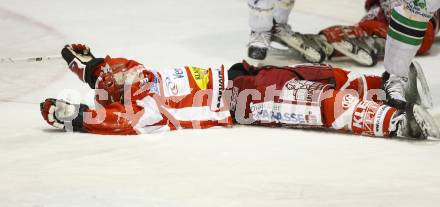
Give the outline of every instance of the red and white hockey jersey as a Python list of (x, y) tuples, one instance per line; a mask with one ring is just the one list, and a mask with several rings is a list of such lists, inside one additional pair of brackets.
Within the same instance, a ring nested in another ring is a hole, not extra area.
[(389, 136), (396, 128), (390, 123), (398, 110), (384, 104), (378, 99), (385, 100), (385, 94), (381, 88), (381, 77), (354, 73), (327, 65), (302, 64), (290, 67), (280, 67), (268, 66), (256, 69), (245, 62), (241, 65), (236, 63), (237, 68), (241, 68), (242, 74), (234, 77), (234, 65), (230, 74), (233, 79), (231, 103), (231, 112), (236, 122), (242, 124), (261, 125), (275, 127), (310, 128), (327, 128), (351, 132), (357, 134), (373, 136)]
[(84, 130), (91, 133), (104, 134), (133, 134), (148, 133), (167, 130), (175, 130), (181, 128), (207, 128), (217, 126), (230, 126), (232, 122), (229, 110), (224, 101), (224, 92), (227, 82), (227, 74), (223, 66), (217, 69), (193, 67), (189, 66), (164, 70), (149, 70), (135, 61), (122, 58), (114, 58), (106, 57), (102, 63), (95, 69), (95, 73), (98, 77), (96, 82), (97, 86), (102, 76), (109, 70), (113, 72), (115, 77), (125, 81), (124, 86), (123, 99), (116, 101), (100, 100), (109, 98), (103, 93), (110, 92), (96, 89), (96, 109), (89, 109), (84, 113), (83, 126)]

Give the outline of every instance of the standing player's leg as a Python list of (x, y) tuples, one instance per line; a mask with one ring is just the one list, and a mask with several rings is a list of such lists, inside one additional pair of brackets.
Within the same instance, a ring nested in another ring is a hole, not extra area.
[(266, 59), (266, 58), (272, 37), (273, 17), (273, 13), (275, 0), (248, 0), (248, 5), (250, 9), (249, 18), (249, 25), (251, 29), (250, 39), (248, 45), (248, 57), (257, 60), (262, 60)]
[(288, 19), (295, 2), (295, 0), (277, 0), (275, 3), (273, 12), (274, 20), (277, 24), (283, 24), (281, 25), (288, 24)]
[(406, 0), (403, 5), (393, 8), (391, 12), (390, 24), (388, 30), (388, 35), (386, 43), (384, 65), (387, 72), (384, 74), (386, 79), (384, 87), (387, 93), (390, 104), (395, 105), (405, 105), (407, 101), (405, 97), (405, 91), (411, 63), (422, 43), (430, 20), (435, 12), (440, 8), (440, 0)]

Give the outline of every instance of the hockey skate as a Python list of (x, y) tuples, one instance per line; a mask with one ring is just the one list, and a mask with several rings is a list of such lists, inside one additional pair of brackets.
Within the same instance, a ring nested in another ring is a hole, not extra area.
[(255, 60), (260, 61), (266, 59), (272, 38), (272, 33), (269, 31), (262, 32), (258, 32), (252, 31), (250, 35), (250, 40), (248, 44), (248, 57)]
[(422, 106), (415, 104), (409, 104), (406, 109), (404, 113), (399, 115), (392, 120), (392, 124), (395, 124), (396, 128), (394, 132), (396, 137), (402, 137), (418, 139), (426, 139), (430, 138), (439, 139), (440, 137), (440, 132), (439, 128), (434, 119)]
[(355, 37), (349, 38), (343, 40), (339, 42), (335, 42), (331, 43), (335, 50), (343, 55), (348, 57), (356, 62), (361, 65), (370, 67), (376, 65), (379, 57), (379, 53), (383, 54), (383, 52), (378, 49), (384, 42), (379, 39), (376, 39), (372, 37)]
[(264, 32), (260, 33), (254, 32), (251, 33), (250, 40), (248, 45), (247, 56), (248, 56), (247, 60), (251, 66), (260, 67), (269, 65), (278, 66), (282, 66), (294, 64), (298, 62), (295, 58), (299, 56), (298, 52), (293, 51), (284, 44), (285, 43), (280, 42), (273, 38), (272, 31), (268, 32)]
[[(405, 97), (408, 103), (415, 103), (422, 106), (426, 108), (431, 108), (433, 107), (433, 103), (431, 93), (425, 76), (423, 70), (420, 65), (417, 61), (413, 61), (411, 65), (410, 64), (410, 69), (408, 75), (408, 81), (405, 92)], [(421, 87), (419, 89), (418, 84), (419, 83)]]
[[(405, 111), (405, 118), (400, 125), (400, 136), (406, 136), (424, 139), (430, 137), (440, 139), (440, 131), (438, 126), (434, 119), (426, 109), (432, 107), (432, 99), (429, 87), (427, 83), (426, 78), (420, 65), (415, 61), (411, 64), (408, 76), (408, 78), (402, 78), (395, 76), (389, 76), (385, 85), (385, 89), (387, 94), (387, 101), (388, 105), (395, 107), (402, 111)], [(418, 82), (421, 87), (418, 87)]]
[(274, 40), (286, 45), (288, 47), (300, 53), (306, 61), (313, 63), (321, 63), (329, 56), (333, 53), (333, 47), (318, 35), (311, 35), (298, 33), (292, 31), (290, 25), (286, 24), (275, 24), (274, 29), (273, 36)]
[(387, 104), (396, 108), (403, 110), (406, 106), (407, 102), (420, 105), (426, 108), (432, 108), (433, 104), (429, 86), (426, 80), (423, 70), (418, 62), (415, 61), (414, 60), (410, 66), (408, 74), (408, 78), (395, 76), (390, 74), (386, 72), (383, 74), (384, 86), (387, 96)]

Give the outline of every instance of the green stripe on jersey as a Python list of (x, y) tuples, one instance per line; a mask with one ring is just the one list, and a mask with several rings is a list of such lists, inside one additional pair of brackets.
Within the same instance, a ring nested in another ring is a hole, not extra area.
[(409, 19), (410, 18), (405, 17), (400, 14), (394, 9), (393, 8), (391, 15), (396, 21), (397, 22), (403, 25), (414, 28), (422, 30), (424, 30), (426, 29), (428, 24), (427, 22), (423, 22)]
[(392, 38), (398, 41), (411, 45), (415, 46), (419, 46), (422, 42), (423, 39), (419, 39), (412, 37), (407, 36), (397, 32), (392, 28), (390, 27), (388, 30), (388, 35)]

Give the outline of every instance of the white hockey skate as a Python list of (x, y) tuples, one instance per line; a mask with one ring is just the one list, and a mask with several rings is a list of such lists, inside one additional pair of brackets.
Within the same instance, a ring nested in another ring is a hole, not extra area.
[(333, 53), (333, 47), (330, 45), (323, 39), (318, 35), (310, 35), (298, 33), (292, 31), (290, 25), (286, 24), (275, 24), (274, 29), (274, 40), (284, 44), (290, 48), (300, 53), (306, 61), (313, 63), (321, 63), (329, 56)]
[(415, 104), (410, 104), (405, 111), (405, 113), (399, 115), (392, 120), (392, 124), (395, 124), (396, 128), (394, 132), (396, 137), (401, 137), (419, 139), (429, 139), (427, 138), (440, 139), (440, 131), (438, 126), (433, 117), (427, 112), (425, 108), (419, 105)]
[(269, 65), (278, 66), (282, 66), (295, 64), (300, 62), (297, 57), (302, 56), (297, 52), (292, 50), (283, 43), (273, 38), (272, 30), (267, 32), (261, 32), (259, 33), (255, 32), (251, 32), (250, 38), (249, 42), (247, 46), (247, 56), (246, 61), (251, 65), (256, 67), (260, 67)]
[(387, 95), (387, 104), (396, 108), (403, 110), (406, 106), (406, 102), (420, 105), (426, 108), (432, 108), (433, 104), (432, 98), (428, 84), (425, 76), (423, 70), (418, 62), (413, 61), (409, 69), (408, 78), (401, 77), (389, 74), (385, 71), (383, 78), (385, 80), (384, 87), (385, 91)]
[[(381, 78), (385, 81), (383, 87), (386, 93), (386, 96), (387, 104), (400, 110), (405, 110), (405, 109), (407, 102), (405, 97), (406, 91), (405, 93), (408, 83), (408, 78), (404, 77), (400, 77), (396, 75), (390, 74), (386, 71)], [(417, 89), (413, 89), (414, 92), (417, 93)]]
[(248, 57), (257, 61), (261, 61), (265, 59), (266, 59), (270, 45), (270, 43), (272, 40), (272, 35), (271, 31), (258, 32), (252, 31), (250, 35), (250, 39), (248, 45)]
[(335, 50), (353, 60), (361, 65), (370, 67), (376, 65), (378, 61), (380, 52), (384, 53), (376, 48), (382, 45), (380, 44), (384, 44), (384, 41), (371, 37), (356, 37), (354, 38), (349, 38), (342, 41), (338, 42), (331, 43)]
[(415, 61), (411, 64), (408, 76), (408, 78), (400, 78), (396, 76), (391, 76), (385, 85), (386, 92), (388, 97), (388, 104), (397, 108), (405, 112), (405, 119), (402, 120), (399, 127), (398, 136), (407, 136), (416, 138), (425, 139), (429, 137), (439, 139), (440, 137), (440, 131), (436, 122), (426, 109), (433, 107), (432, 99), (429, 87), (427, 83), (426, 78), (420, 65)]

